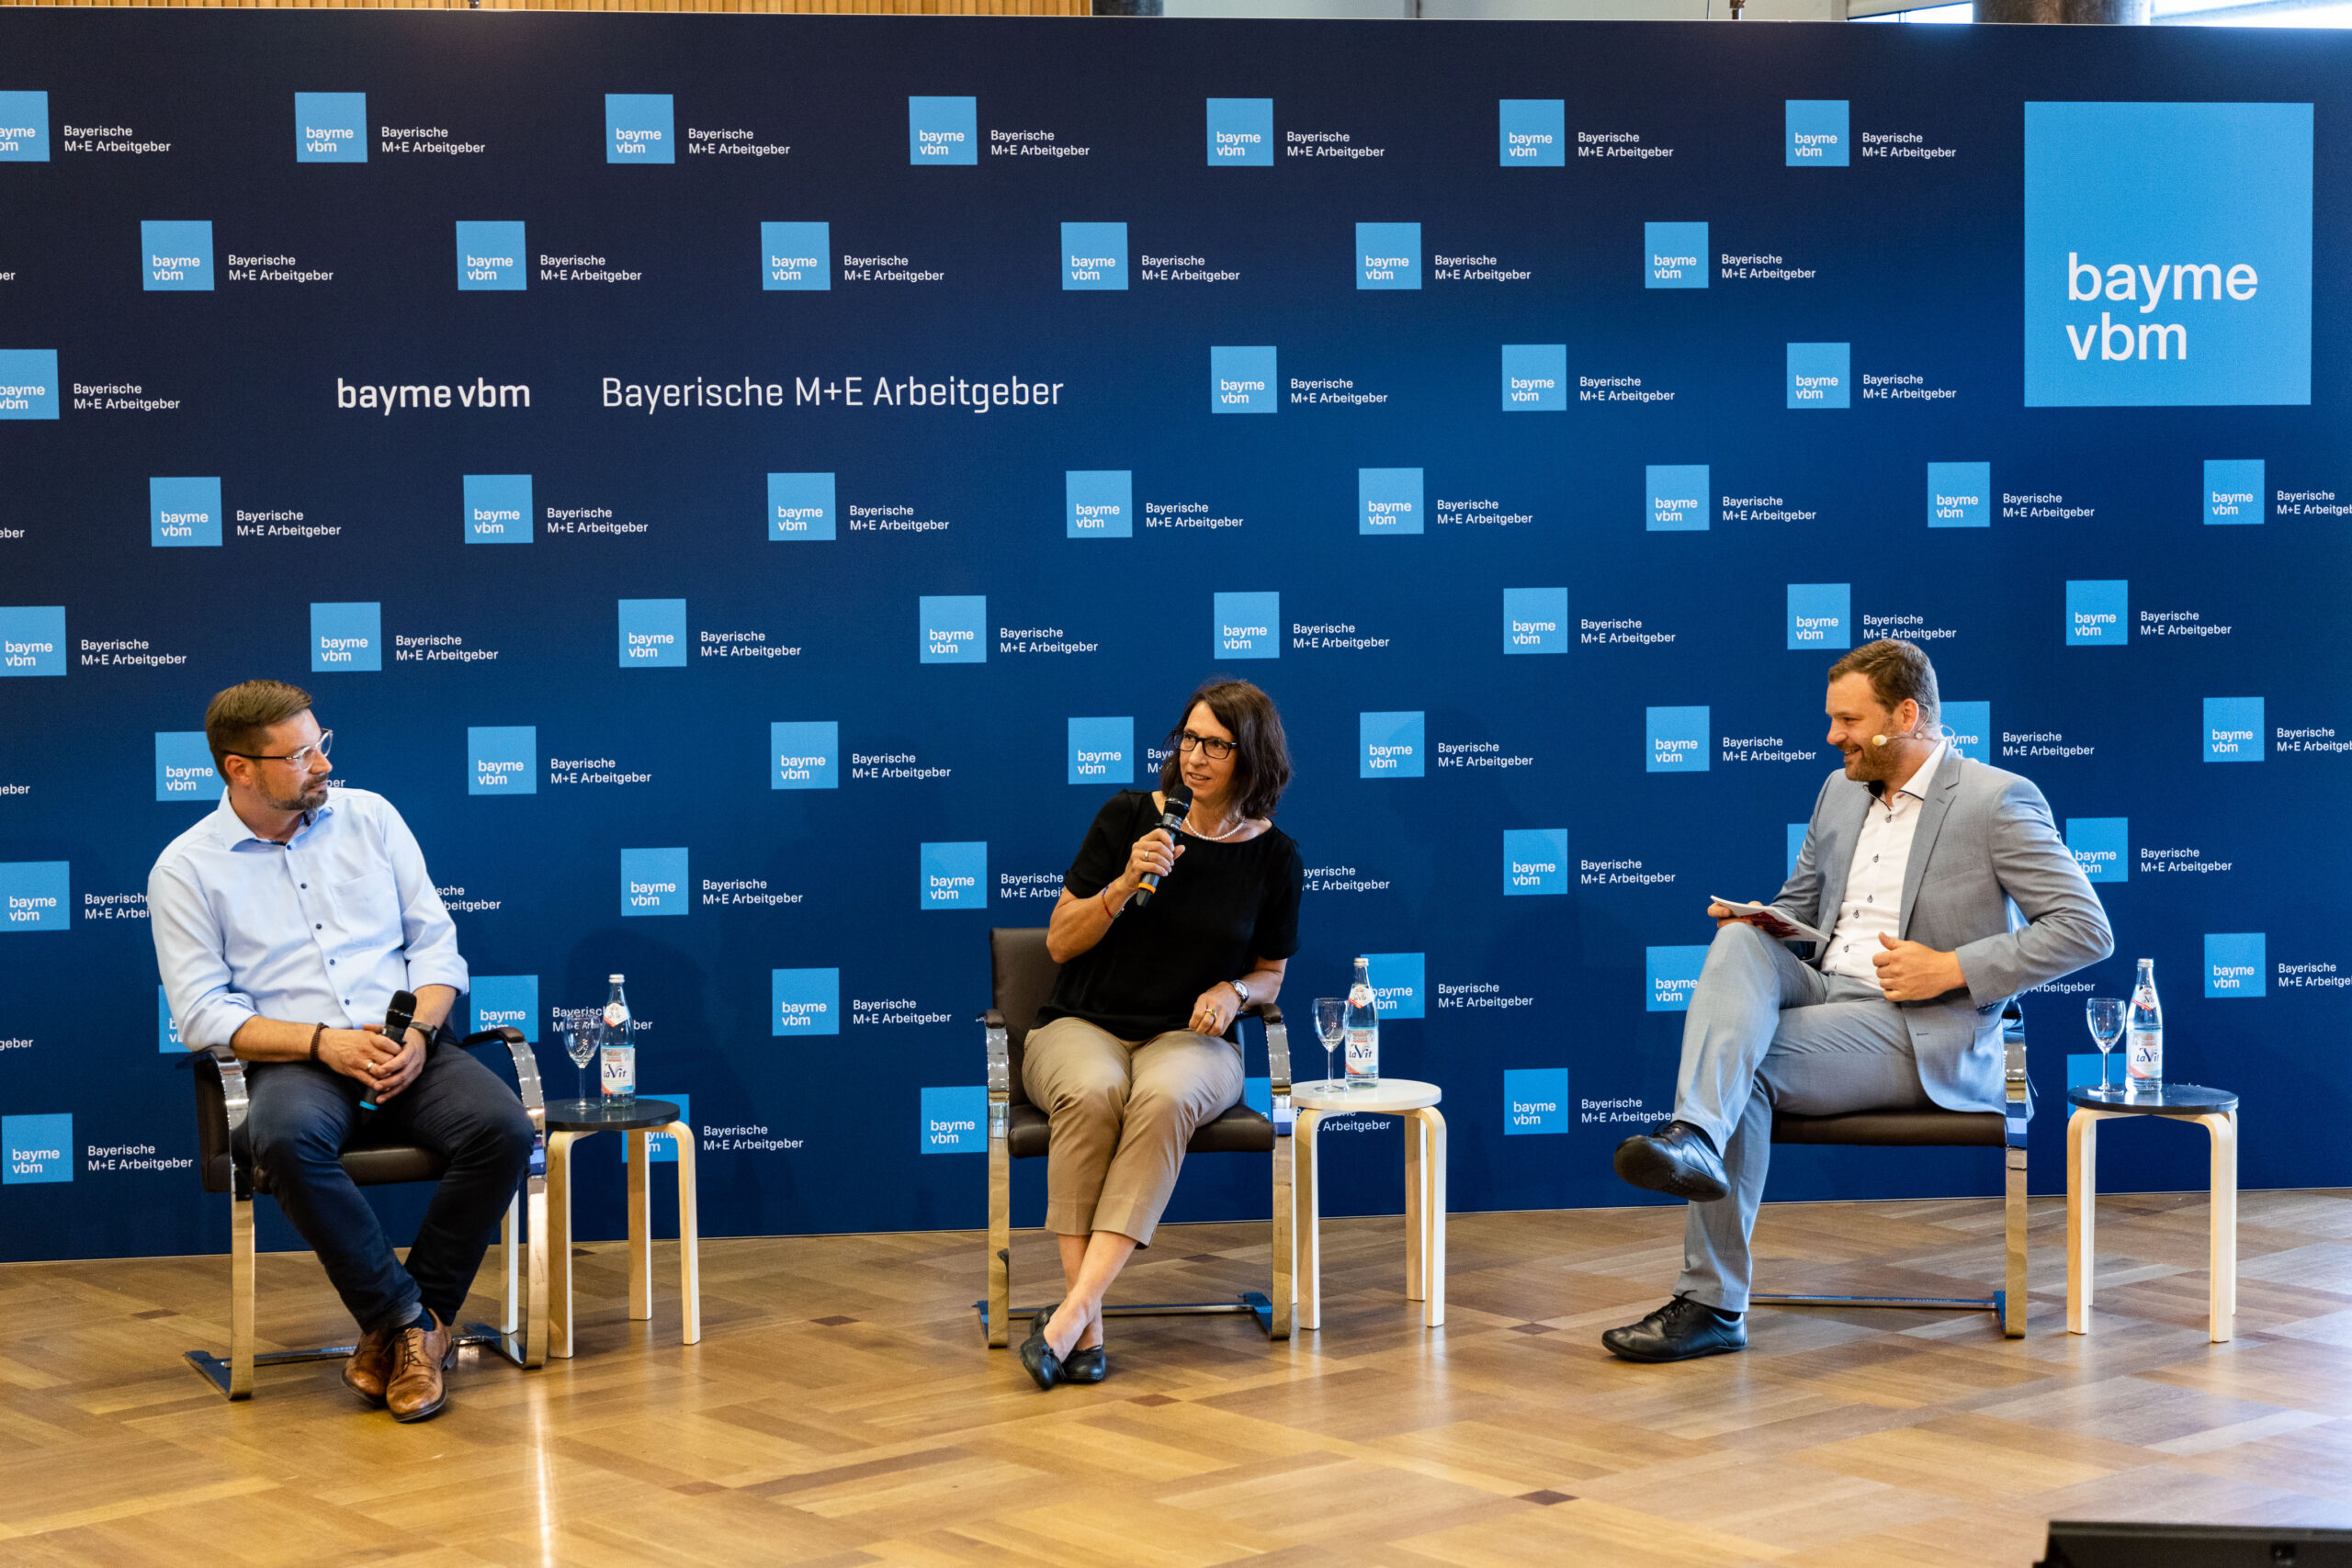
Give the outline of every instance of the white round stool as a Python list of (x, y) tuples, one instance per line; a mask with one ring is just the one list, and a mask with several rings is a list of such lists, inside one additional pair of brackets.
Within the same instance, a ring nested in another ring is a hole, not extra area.
[(1434, 1327), (1444, 1322), (1446, 1179), (1446, 1134), (1444, 1119), (1436, 1108), (1442, 1096), (1439, 1087), (1426, 1081), (1383, 1077), (1374, 1088), (1352, 1089), (1326, 1081), (1293, 1084), (1292, 1101), (1298, 1113), (1294, 1134), (1295, 1230), (1302, 1254), (1294, 1289), (1305, 1292), (1299, 1321), (1303, 1328), (1320, 1329), (1319, 1179), (1316, 1129), (1327, 1116), (1351, 1114), (1389, 1115), (1404, 1118), (1407, 1240), (1407, 1299), (1424, 1302), (1425, 1325)]

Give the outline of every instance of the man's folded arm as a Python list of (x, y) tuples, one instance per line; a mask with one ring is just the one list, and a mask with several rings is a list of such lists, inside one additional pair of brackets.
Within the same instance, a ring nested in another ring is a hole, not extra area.
[(1822, 801), (1839, 775), (1834, 774), (1821, 785), (1796, 864), (1770, 904), (1772, 908), (1793, 919), (1811, 927), (1820, 913), (1819, 898), (1821, 877), (1816, 860), (1816, 836), (1810, 826), (1820, 820)]
[(2114, 950), (2111, 926), (2096, 893), (2058, 832), (2044, 797), (2031, 782), (2018, 778), (2007, 789), (1996, 812), (1992, 835), (1993, 867), (2003, 889), (2027, 919), (2023, 927), (1965, 944), (1957, 950), (1972, 999), (1981, 1009), (2108, 957)]
[(256, 1016), (248, 998), (232, 988), (222, 938), (207, 900), (183, 866), (158, 864), (151, 873), (148, 894), (151, 930), (166, 998), (184, 1045), (191, 1050), (229, 1045), (245, 1024)]

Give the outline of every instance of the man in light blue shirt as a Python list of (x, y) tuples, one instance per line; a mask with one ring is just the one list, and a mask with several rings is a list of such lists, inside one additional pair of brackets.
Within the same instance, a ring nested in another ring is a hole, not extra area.
[[(278, 682), (251, 681), (218, 694), (208, 709), (205, 733), (225, 791), (217, 809), (171, 842), (151, 871), (148, 903), (162, 977), (181, 1038), (192, 1050), (224, 1044), (253, 1066), (246, 1129), (254, 1159), (292, 1224), (315, 1251), (364, 1335), (343, 1373), (348, 1386), (403, 1421), (426, 1418), (442, 1409), (455, 1318), (529, 1157), (535, 1134), (515, 1094), (455, 1043), (443, 1023), (469, 980), (451, 924), (407, 824), (381, 795), (330, 784), (331, 733), (318, 728), (308, 693)], [(353, 1145), (409, 1144), (439, 1152), (447, 1167), (404, 1266), (339, 1158)], [(379, 1021), (396, 991), (415, 994), (414, 1023), (395, 1040)]]

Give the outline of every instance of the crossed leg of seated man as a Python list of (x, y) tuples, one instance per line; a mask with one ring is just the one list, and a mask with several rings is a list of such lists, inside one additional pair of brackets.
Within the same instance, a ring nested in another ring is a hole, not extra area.
[(1749, 925), (1723, 925), (1710, 948), (1686, 1018), (1673, 1120), (1620, 1145), (1616, 1168), (1634, 1184), (1689, 1199), (1684, 1266), (1671, 1302), (1639, 1323), (1607, 1332), (1603, 1344), (1624, 1359), (1660, 1362), (1743, 1348), (1751, 1271), (1750, 1238), (1770, 1162), (1771, 1118), (1775, 1109), (1804, 1115), (1930, 1108), (1902, 1015), (1872, 982), (1823, 973)]

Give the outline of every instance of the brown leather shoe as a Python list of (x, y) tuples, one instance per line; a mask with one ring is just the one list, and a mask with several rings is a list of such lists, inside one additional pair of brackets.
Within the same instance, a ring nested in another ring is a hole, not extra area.
[(398, 1331), (394, 1340), (393, 1371), (387, 1383), (386, 1403), (394, 1418), (404, 1423), (429, 1418), (438, 1414), (447, 1401), (445, 1372), (456, 1356), (452, 1327), (435, 1318), (432, 1330), (410, 1326)]
[(372, 1330), (364, 1335), (346, 1361), (342, 1376), (345, 1385), (374, 1407), (382, 1407), (386, 1403), (386, 1387), (391, 1374), (393, 1360), (393, 1333), (390, 1330)]

